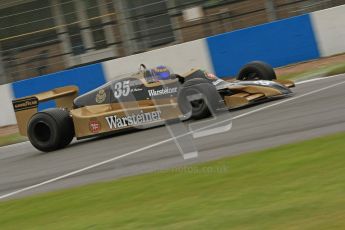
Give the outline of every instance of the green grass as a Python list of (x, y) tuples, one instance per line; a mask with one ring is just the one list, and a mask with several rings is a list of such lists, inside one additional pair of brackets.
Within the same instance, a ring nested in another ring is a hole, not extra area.
[(0, 202), (0, 229), (114, 229), (271, 229), (345, 229), (345, 133), (339, 134), (240, 156), (163, 172), (131, 177), (111, 182), (95, 184), (73, 189), (60, 191), (18, 200)]
[(18, 133), (14, 133), (16, 134), (11, 134), (3, 136), (0, 136), (0, 146), (3, 146), (17, 143), (22, 142), (27, 140), (27, 138), (22, 136)]
[(283, 79), (288, 80), (286, 79), (293, 80), (303, 80), (310, 79), (316, 77), (324, 77), (336, 75), (345, 73), (345, 63), (342, 63), (338, 64), (333, 64), (325, 66), (321, 66), (315, 69), (308, 70), (300, 72), (291, 73), (286, 75), (278, 76), (278, 79)]
[(328, 74), (328, 76), (336, 75), (345, 73), (345, 64), (340, 64), (338, 65), (337, 65), (330, 69), (327, 74)]

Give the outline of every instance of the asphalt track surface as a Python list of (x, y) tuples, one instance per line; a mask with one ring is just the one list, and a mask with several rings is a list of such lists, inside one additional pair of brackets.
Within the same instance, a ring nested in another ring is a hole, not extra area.
[(228, 132), (195, 139), (195, 145), (199, 153), (199, 157), (188, 160), (184, 160), (165, 126), (140, 131), (115, 135), (106, 138), (80, 141), (72, 143), (68, 148), (50, 153), (41, 153), (35, 149), (27, 142), (0, 148), (0, 199), (10, 199), (102, 181), (107, 181), (122, 177), (160, 170), (178, 166), (207, 161), (249, 152), (338, 132), (345, 131), (345, 75), (300, 84), (294, 89), (295, 95), (289, 98), (278, 100), (244, 109), (230, 112), (232, 118), (232, 129)]

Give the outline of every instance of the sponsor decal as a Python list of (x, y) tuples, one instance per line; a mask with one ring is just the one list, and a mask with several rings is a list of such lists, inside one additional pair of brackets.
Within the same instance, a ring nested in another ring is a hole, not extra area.
[(21, 100), (17, 100), (13, 101), (13, 107), (15, 112), (23, 110), (31, 109), (32, 108), (36, 108), (38, 104), (38, 99), (35, 97), (29, 97), (31, 98), (26, 98)]
[(219, 79), (217, 80), (212, 82), (213, 85), (215, 86), (223, 82), (223, 80)]
[(100, 89), (102, 90), (99, 90), (96, 96), (96, 102), (99, 104), (103, 103), (105, 101), (106, 97), (106, 93), (104, 89)]
[(119, 117), (116, 115), (105, 117), (106, 120), (110, 129), (115, 129), (122, 128), (130, 126), (134, 126), (162, 120), (161, 119), (161, 111), (155, 111), (143, 113), (145, 112), (141, 111), (140, 113), (136, 114), (132, 114), (127, 116)]
[(215, 80), (218, 79), (217, 76), (211, 73), (205, 72), (205, 76), (209, 79), (211, 80)]
[(139, 92), (143, 90), (142, 88), (133, 88), (132, 87), (131, 92)]
[(153, 90), (155, 89), (149, 90), (148, 91), (148, 92), (151, 97), (155, 96), (159, 96), (169, 94), (177, 93), (177, 87), (173, 87), (175, 88), (165, 88), (158, 90)]
[(89, 129), (91, 133), (99, 133), (101, 129), (101, 123), (99, 121), (95, 120), (90, 120), (89, 123)]

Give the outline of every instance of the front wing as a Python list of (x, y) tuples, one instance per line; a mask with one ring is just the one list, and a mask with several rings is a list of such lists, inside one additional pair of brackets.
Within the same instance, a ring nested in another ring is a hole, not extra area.
[(281, 89), (272, 87), (255, 85), (232, 85), (227, 88), (233, 93), (228, 96), (224, 96), (224, 101), (228, 108), (233, 109), (258, 103), (263, 102), (277, 98), (280, 98), (290, 96), (294, 93), (288, 89), (296, 86), (292, 81), (284, 80), (277, 80), (275, 81), (283, 86)]

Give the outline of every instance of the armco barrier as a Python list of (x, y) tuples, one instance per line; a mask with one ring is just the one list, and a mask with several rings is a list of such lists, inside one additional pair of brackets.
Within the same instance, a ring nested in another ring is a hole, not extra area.
[[(22, 97), (53, 89), (54, 88), (69, 85), (75, 85), (79, 87), (79, 92), (84, 93), (89, 91), (105, 83), (105, 79), (103, 71), (102, 64), (95, 64), (86, 66), (54, 73), (31, 79), (15, 82), (12, 85), (13, 91), (16, 98)], [(55, 107), (54, 100), (49, 102), (45, 102), (39, 105), (39, 110), (46, 109), (46, 108)]]
[(345, 5), (311, 13), (312, 22), (321, 56), (324, 57), (333, 55), (345, 52)]
[(304, 15), (287, 19), (249, 28), (227, 33), (208, 38), (207, 39), (213, 65), (217, 75), (221, 77), (232, 76), (236, 75), (239, 69), (246, 63), (255, 60), (262, 60), (276, 67), (307, 60), (319, 58), (319, 54), (309, 15)]

